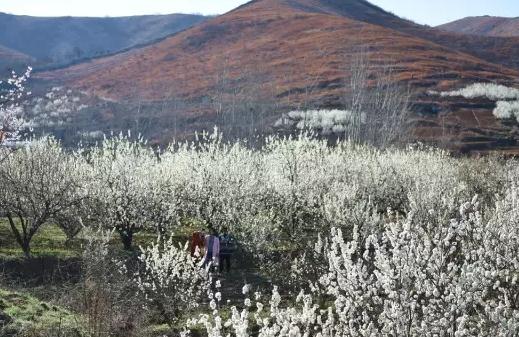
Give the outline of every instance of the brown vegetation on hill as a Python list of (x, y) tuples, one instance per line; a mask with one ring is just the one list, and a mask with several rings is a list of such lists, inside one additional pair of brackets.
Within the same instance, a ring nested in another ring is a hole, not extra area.
[[(421, 126), (417, 127), (417, 137), (425, 139), (438, 139), (439, 135), (451, 134), (450, 143), (475, 139), (486, 143), (502, 140), (503, 136), (495, 132), (496, 128), (507, 134), (503, 127), (492, 115), (488, 107), (477, 108), (478, 112), (464, 113), (463, 102), (437, 102), (438, 98), (430, 97), (424, 94), (428, 89), (441, 90), (459, 87), (469, 83), (491, 81), (513, 85), (519, 77), (519, 59), (513, 56), (519, 54), (519, 39), (480, 37), (449, 33), (418, 25), (394, 16), (363, 0), (256, 0), (225, 14), (153, 45), (51, 72), (40, 74), (40, 78), (64, 81), (72, 86), (110, 100), (122, 101), (139, 99), (153, 101), (179, 97), (193, 101), (215, 100), (223, 78), (229, 88), (238, 88), (246, 82), (256, 82), (265, 94), (275, 98), (281, 107), (313, 106), (328, 107), (341, 105), (344, 94), (344, 83), (350, 68), (350, 61), (362, 46), (368, 49), (373, 63), (381, 67), (390, 64), (394, 67), (395, 78), (403, 83), (409, 83), (419, 97), (417, 104)], [(210, 110), (196, 113), (196, 124), (210, 114)], [(476, 114), (481, 114), (476, 128), (472, 124)], [(372, 79), (378, 71), (373, 68)]]

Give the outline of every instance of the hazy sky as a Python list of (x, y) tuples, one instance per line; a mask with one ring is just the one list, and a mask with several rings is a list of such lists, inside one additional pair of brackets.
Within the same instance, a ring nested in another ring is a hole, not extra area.
[[(214, 14), (226, 12), (247, 1), (241, 0), (0, 0), (0, 11), (9, 13), (39, 16), (120, 16), (146, 14), (191, 13)], [(371, 0), (377, 5), (396, 14), (423, 24), (435, 25), (455, 20), (466, 16), (489, 15), (519, 17), (519, 0)]]

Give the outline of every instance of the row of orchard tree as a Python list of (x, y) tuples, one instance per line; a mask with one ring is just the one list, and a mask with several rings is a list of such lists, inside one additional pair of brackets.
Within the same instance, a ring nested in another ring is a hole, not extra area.
[[(50, 137), (23, 144), (15, 150), (2, 149), (0, 155), (0, 211), (10, 224), (14, 237), (29, 257), (31, 241), (45, 225), (58, 224), (71, 237), (82, 231), (101, 228), (118, 234), (125, 248), (131, 249), (134, 233), (145, 230), (163, 238), (193, 219), (212, 227), (227, 226), (274, 282), (300, 294), (284, 304), (276, 287), (268, 300), (260, 294), (248, 295), (240, 309), (233, 307), (230, 317), (220, 311), (223, 301), (219, 283), (209, 292), (211, 314), (192, 318), (191, 323), (206, 328), (208, 336), (426, 336), (515, 336), (519, 330), (519, 166), (516, 161), (496, 158), (454, 158), (439, 150), (420, 148), (378, 150), (344, 141), (332, 145), (304, 134), (294, 138), (267, 138), (261, 148), (252, 149), (242, 142), (224, 143), (217, 133), (193, 143), (175, 144), (164, 150), (151, 149), (143, 142), (120, 136), (105, 140), (96, 147), (68, 152)], [(184, 311), (202, 302), (199, 298), (211, 287), (207, 275), (183, 249), (174, 245), (172, 240), (159, 240), (158, 244), (143, 248), (139, 258), (143, 266), (129, 278), (170, 324)], [(7, 103), (0, 112), (11, 138), (15, 135), (17, 106)], [(106, 240), (89, 251), (94, 267), (100, 266), (103, 259), (112, 260)], [(110, 268), (109, 278), (119, 271)], [(91, 281), (100, 281), (96, 273)]]
[[(131, 141), (126, 136), (107, 139), (96, 147), (67, 152), (53, 139), (36, 140), (6, 155), (0, 166), (0, 209), (10, 223), (14, 236), (26, 254), (30, 255), (30, 241), (44, 225), (58, 224), (71, 236), (86, 227), (100, 227), (117, 232), (125, 248), (131, 248), (133, 235), (142, 229), (164, 237), (193, 219), (214, 227), (227, 226), (272, 280), (292, 289), (305, 289), (311, 281), (315, 295), (335, 299), (330, 318), (308, 312), (315, 307), (292, 308), (290, 314), (305, 319), (282, 324), (317, 325), (316, 329), (345, 329), (361, 331), (419, 335), (431, 327), (469, 334), (484, 331), (510, 331), (519, 327), (519, 206), (517, 202), (519, 167), (515, 161), (496, 158), (454, 158), (439, 150), (416, 148), (383, 151), (346, 142), (333, 144), (304, 135), (294, 138), (268, 138), (260, 149), (252, 149), (242, 142), (226, 143), (216, 133), (193, 143), (175, 144), (164, 150), (154, 150), (141, 141)], [(161, 293), (161, 286), (176, 294), (187, 294), (193, 285), (190, 281), (197, 268), (183, 269), (186, 274), (164, 273), (164, 268), (179, 269), (178, 261), (193, 263), (169, 243), (144, 250), (142, 257), (154, 281), (142, 282), (142, 288), (164, 300), (176, 297)], [(232, 321), (226, 328), (244, 329), (244, 322)], [(340, 320), (335, 327), (322, 323), (331, 318)], [(174, 313), (183, 302), (177, 300)], [(273, 319), (289, 319), (285, 315)], [(168, 277), (178, 277), (170, 283)]]
[(262, 149), (252, 150), (244, 143), (224, 143), (216, 133), (197, 142), (172, 145), (164, 150), (154, 150), (141, 140), (133, 141), (123, 136), (105, 139), (99, 146), (67, 152), (52, 137), (35, 140), (6, 155), (0, 166), (0, 209), (9, 222), (15, 238), (26, 254), (30, 256), (30, 242), (43, 225), (58, 224), (71, 239), (84, 227), (100, 226), (118, 232), (125, 249), (131, 249), (134, 233), (145, 230), (162, 236), (177, 229), (185, 220), (196, 220), (215, 229), (226, 227), (232, 229), (264, 253), (275, 251), (288, 242), (292, 250), (297, 251), (316, 238), (316, 233), (336, 227), (347, 227), (354, 218), (360, 227), (366, 220), (390, 210), (402, 216), (411, 212), (412, 205), (427, 203), (428, 209), (435, 209), (436, 204), (449, 201), (451, 209), (444, 216), (446, 221), (458, 205), (478, 193), (488, 201), (494, 201), (507, 179), (504, 168), (490, 172), (479, 181), (471, 175), (479, 174), (470, 160), (458, 160), (436, 150), (419, 151), (413, 150), (384, 152), (343, 142), (330, 147), (326, 142), (304, 134), (295, 139), (267, 138)]

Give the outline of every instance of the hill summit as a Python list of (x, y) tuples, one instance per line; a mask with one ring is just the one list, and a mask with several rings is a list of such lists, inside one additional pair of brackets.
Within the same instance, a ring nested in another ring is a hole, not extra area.
[(469, 17), (438, 26), (438, 28), (447, 31), (459, 33), (477, 35), (499, 37), (515, 37), (519, 36), (519, 17), (512, 18), (489, 16), (479, 16), (477, 17)]

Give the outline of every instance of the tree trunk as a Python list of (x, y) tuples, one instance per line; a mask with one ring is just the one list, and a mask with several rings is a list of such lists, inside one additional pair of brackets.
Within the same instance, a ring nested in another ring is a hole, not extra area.
[(167, 235), (167, 231), (165, 227), (164, 229), (164, 226), (160, 226), (157, 228), (157, 232), (158, 242), (160, 246), (162, 246), (166, 240)]
[(30, 242), (26, 241), (22, 244), (22, 249), (26, 258), (29, 259), (33, 256), (31, 256)]
[(19, 231), (11, 214), (7, 214), (7, 216), (12, 232), (15, 237), (16, 240), (22, 249), (24, 254), (27, 259), (31, 258), (30, 246), (31, 236), (27, 236), (27, 231), (23, 224), (23, 220), (21, 217), (20, 220), (22, 223), (22, 233)]

